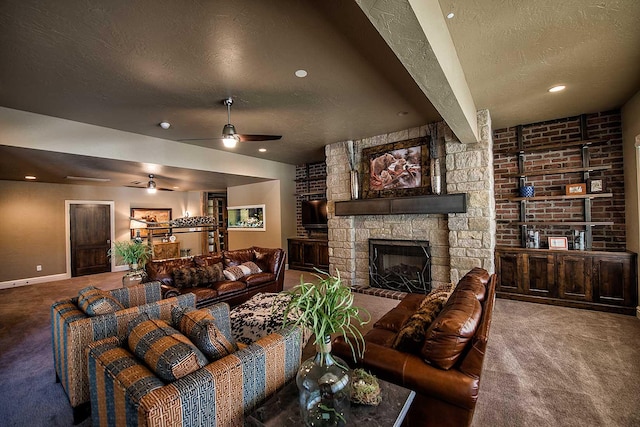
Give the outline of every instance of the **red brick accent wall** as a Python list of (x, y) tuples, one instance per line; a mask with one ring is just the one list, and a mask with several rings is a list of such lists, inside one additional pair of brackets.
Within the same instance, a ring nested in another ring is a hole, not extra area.
[[(590, 178), (603, 178), (605, 191), (613, 193), (613, 198), (592, 199), (591, 221), (613, 221), (613, 226), (593, 226), (593, 250), (624, 250), (626, 246), (625, 224), (624, 181), (621, 117), (619, 110), (587, 114), (587, 139), (609, 141), (603, 144), (594, 144), (589, 149), (590, 165), (611, 165), (612, 169), (590, 172)], [(518, 221), (520, 217), (520, 203), (505, 198), (518, 195), (519, 178), (505, 176), (518, 173), (518, 156), (512, 153), (518, 149), (516, 127), (494, 130), (494, 166), (497, 228), (497, 245), (522, 247), (519, 226), (508, 221)], [(523, 143), (525, 150), (541, 144), (549, 144), (581, 140), (580, 116), (576, 116), (522, 126)], [(584, 221), (584, 201), (578, 200), (543, 201), (529, 202), (526, 215), (528, 221)], [(580, 146), (545, 152), (533, 153), (525, 155), (525, 170), (582, 167)], [(584, 182), (582, 172), (526, 177), (526, 183), (534, 186), (536, 196), (565, 194), (565, 184)], [(535, 227), (540, 233), (541, 242), (546, 243), (549, 236), (566, 236), (571, 243), (573, 230), (585, 230), (585, 226), (564, 226), (548, 225)]]
[[(302, 226), (301, 219), (301, 208), (302, 200), (313, 200), (326, 199), (326, 179), (307, 181), (299, 181), (311, 177), (322, 177), (326, 176), (326, 162), (313, 163), (300, 165), (296, 165), (296, 211), (297, 233), (297, 237), (309, 237), (309, 232)], [(314, 193), (321, 192), (321, 194), (305, 195), (307, 193)]]

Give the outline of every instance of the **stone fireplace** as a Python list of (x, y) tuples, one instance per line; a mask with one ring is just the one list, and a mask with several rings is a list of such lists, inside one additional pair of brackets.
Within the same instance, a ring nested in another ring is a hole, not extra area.
[[(437, 124), (436, 138), (444, 145), (445, 183), (444, 194), (466, 194), (466, 213), (410, 214), (362, 214), (336, 215), (334, 202), (351, 200), (351, 176), (349, 152), (344, 141), (326, 146), (328, 217), (329, 263), (332, 271), (338, 270), (346, 285), (364, 287), (371, 286), (369, 263), (369, 239), (392, 240), (429, 241), (431, 287), (457, 281), (473, 267), (482, 267), (494, 273), (495, 225), (495, 210), (491, 126), (488, 111), (484, 110), (477, 114), (480, 141), (476, 143), (461, 143), (444, 123)], [(355, 162), (362, 183), (362, 149), (428, 135), (435, 128), (431, 125), (354, 141)]]
[(431, 264), (430, 247), (428, 241), (369, 239), (369, 286), (395, 291), (427, 294), (431, 289)]

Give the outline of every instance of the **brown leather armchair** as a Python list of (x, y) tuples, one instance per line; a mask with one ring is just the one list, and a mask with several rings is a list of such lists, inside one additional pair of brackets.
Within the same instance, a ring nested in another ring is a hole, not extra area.
[[(416, 391), (416, 396), (405, 421), (405, 426), (467, 426), (471, 424), (478, 396), (483, 363), (494, 305), (496, 276), (476, 267), (462, 278), (440, 312), (425, 333), (425, 339), (421, 349), (414, 353), (399, 351), (393, 347), (396, 336), (407, 319), (417, 311), (426, 295), (409, 294), (393, 309), (383, 316), (365, 336), (366, 346), (364, 357), (356, 359), (355, 365), (366, 368), (382, 379)], [(337, 337), (333, 343), (333, 351), (349, 363), (354, 361), (351, 350), (342, 337)]]

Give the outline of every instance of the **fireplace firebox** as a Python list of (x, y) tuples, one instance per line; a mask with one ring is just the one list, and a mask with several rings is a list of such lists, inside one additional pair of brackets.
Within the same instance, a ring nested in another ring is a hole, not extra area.
[(428, 241), (407, 240), (393, 240), (369, 239), (369, 266), (370, 286), (385, 289), (404, 292), (419, 293), (427, 294), (431, 289), (431, 264), (430, 247)]

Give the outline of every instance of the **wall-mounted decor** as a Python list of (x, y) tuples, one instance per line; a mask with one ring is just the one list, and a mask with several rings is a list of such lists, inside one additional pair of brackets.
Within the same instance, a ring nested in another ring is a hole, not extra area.
[(576, 184), (567, 184), (566, 187), (566, 195), (582, 195), (586, 194), (586, 183), (578, 183)]
[(549, 245), (549, 249), (563, 250), (567, 250), (568, 248), (568, 241), (567, 237), (549, 237), (548, 239)]
[[(138, 230), (140, 233), (140, 237), (145, 239), (148, 235), (148, 231), (147, 228), (153, 227), (153, 231), (154, 235), (159, 235), (165, 233), (170, 233), (170, 228), (163, 228), (163, 224), (168, 224), (172, 217), (172, 208), (130, 208), (130, 217), (133, 219), (138, 219), (146, 221), (146, 227), (141, 226), (145, 223), (139, 222), (137, 223), (141, 225), (140, 229), (132, 228), (131, 231), (131, 238), (136, 237)], [(133, 225), (137, 221), (132, 221), (132, 227), (136, 227)], [(157, 228), (152, 223), (158, 223)]]
[(260, 231), (266, 231), (265, 205), (251, 205), (247, 206), (227, 207), (228, 229), (229, 230)]
[(429, 147), (427, 138), (416, 138), (414, 139), (362, 149), (362, 155), (364, 172), (363, 177), (363, 198), (369, 198), (413, 196), (433, 194), (431, 186), (429, 158)]

